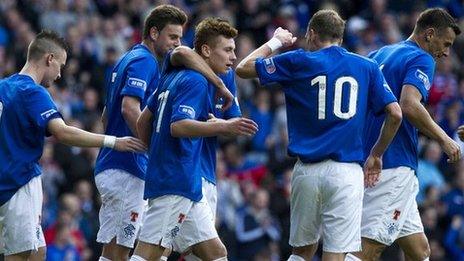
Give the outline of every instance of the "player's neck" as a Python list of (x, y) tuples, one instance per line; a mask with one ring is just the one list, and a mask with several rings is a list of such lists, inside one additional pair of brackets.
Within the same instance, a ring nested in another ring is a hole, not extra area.
[(147, 39), (145, 39), (142, 41), (142, 45), (146, 46), (155, 57), (160, 65), (162, 62), (164, 58), (164, 56), (159, 54), (155, 51), (155, 46), (154, 42)]
[(42, 80), (44, 73), (37, 64), (30, 62), (26, 62), (26, 63), (19, 73), (19, 74), (24, 75), (26, 75), (32, 78), (36, 84), (40, 84), (42, 81)]
[(421, 35), (412, 34), (411, 35), (407, 40), (411, 41), (417, 44), (419, 48), (423, 49), (424, 51), (428, 52), (428, 49), (425, 47), (427, 46), (425, 42), (425, 41), (422, 40), (423, 37), (419, 36)]

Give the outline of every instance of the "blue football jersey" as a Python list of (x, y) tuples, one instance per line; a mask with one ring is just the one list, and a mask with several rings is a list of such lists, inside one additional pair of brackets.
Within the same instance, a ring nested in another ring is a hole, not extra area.
[(16, 74), (0, 81), (0, 205), (6, 203), (22, 186), (26, 184), (34, 177), (40, 175), (41, 169), (38, 163), (43, 151), (44, 141), (44, 137), (49, 135), (47, 132), (47, 125), (50, 120), (61, 116), (50, 95), (45, 88), (35, 83), (32, 78), (26, 75)]
[[(433, 57), (418, 46), (415, 42), (407, 40), (396, 44), (386, 46), (368, 55), (378, 63), (383, 74), (393, 93), (399, 99), (404, 85), (411, 85), (417, 88), (422, 96), (422, 102), (426, 102), (433, 77), (435, 68), (435, 63)], [(418, 130), (404, 117), (402, 123), (392, 142), (383, 156), (383, 169), (406, 166), (417, 170), (418, 144)], [(368, 123), (365, 135), (367, 139), (365, 153), (369, 152), (376, 140), (381, 128), (385, 116), (380, 116), (370, 113), (368, 117)]]
[(209, 105), (208, 83), (202, 75), (192, 70), (172, 70), (161, 78), (158, 88), (148, 101), (147, 108), (153, 113), (154, 117), (149, 153), (149, 158), (145, 181), (144, 198), (155, 198), (165, 195), (179, 195), (198, 202), (202, 197), (202, 174), (200, 158), (203, 138), (176, 138), (171, 136), (170, 127), (171, 123), (186, 119), (207, 121)]
[[(141, 44), (136, 45), (119, 59), (113, 70), (107, 92), (106, 103), (106, 110), (108, 123), (104, 134), (120, 137), (123, 136), (134, 136), (121, 113), (122, 99), (126, 96), (131, 96), (140, 99), (141, 110), (145, 107), (147, 99), (156, 89), (159, 79), (159, 71), (156, 59), (147, 47)], [(125, 152), (119, 152), (106, 147), (101, 149), (97, 158), (95, 169), (95, 175), (107, 169), (121, 169), (126, 171), (131, 174), (143, 179), (146, 171), (148, 157), (145, 153)]]
[(364, 159), (363, 146), (363, 132), (368, 108), (377, 113), (383, 112), (385, 106), (396, 100), (385, 81), (376, 63), (371, 60), (349, 52), (339, 46), (331, 46), (314, 52), (310, 52), (300, 49), (265, 59), (258, 58), (255, 65), (261, 84), (278, 82), (282, 85), (286, 100), (289, 140), (288, 152), (290, 156), (296, 156), (304, 163), (317, 162), (329, 159), (341, 162), (355, 162), (362, 163)]
[[(227, 73), (218, 76), (223, 80), (225, 85), (228, 89), (235, 97), (234, 101), (232, 105), (229, 109), (224, 112), (221, 110), (222, 106), (222, 100), (216, 102), (215, 97), (216, 91), (216, 87), (209, 83), (210, 108), (209, 112), (214, 114), (216, 118), (229, 119), (242, 116), (237, 97), (236, 93), (235, 74), (234, 70), (230, 69)], [(217, 137), (205, 137), (203, 145), (201, 158), (202, 168), (203, 177), (211, 183), (216, 184), (216, 179), (215, 175), (216, 169), (216, 150), (218, 145), (217, 142)]]

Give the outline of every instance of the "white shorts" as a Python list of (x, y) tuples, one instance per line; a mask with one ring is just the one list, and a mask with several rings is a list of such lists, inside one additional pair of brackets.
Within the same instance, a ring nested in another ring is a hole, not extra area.
[(420, 233), (424, 231), (415, 198), (418, 192), (418, 181), (413, 170), (407, 167), (400, 167), (396, 168), (383, 170), (378, 183), (375, 187), (365, 189), (363, 208), (361, 236), (367, 238), (374, 240), (388, 246), (392, 244), (396, 239), (416, 233)]
[(27, 251), (36, 251), (41, 247), (45, 247), (45, 241), (42, 229), (40, 224), (41, 220), (43, 198), (42, 189), (42, 184), (40, 175), (32, 179), (25, 185), (20, 188), (13, 196), (10, 200), (0, 207), (0, 242), (0, 253), (4, 253), (5, 256), (16, 254)]
[(360, 233), (362, 202), (364, 186), (362, 167), (356, 163), (344, 163), (327, 160), (322, 162), (311, 164), (305, 164), (300, 161), (296, 163), (293, 172), (291, 198), (291, 206), (290, 245), (294, 247), (301, 247), (317, 243), (322, 233), (324, 252), (339, 253), (356, 252), (361, 250), (361, 237)]
[[(173, 248), (174, 241), (180, 242), (180, 247), (189, 246), (218, 237), (215, 227), (210, 207), (204, 196), (199, 202), (195, 202), (187, 198), (176, 195), (168, 195), (148, 200), (148, 209), (144, 218), (144, 223), (138, 240), (148, 243), (162, 246), (166, 248)], [(187, 249), (175, 249), (180, 252), (183, 252)]]
[(144, 180), (134, 176), (123, 170), (117, 169), (108, 169), (98, 174), (95, 178), (96, 186), (101, 196), (102, 204), (99, 214), (100, 227), (97, 236), (97, 242), (109, 244), (111, 240), (116, 237), (116, 244), (130, 248), (133, 248), (140, 228), (146, 203), (143, 199), (144, 187)]
[[(184, 253), (186, 251), (195, 244), (211, 239), (212, 233), (204, 233), (204, 231), (197, 229), (185, 229), (185, 224), (180, 232), (178, 237), (176, 237), (173, 243), (173, 250), (180, 253)], [(217, 186), (203, 178), (202, 179), (202, 186), (203, 198), (205, 198), (211, 211), (212, 216), (213, 224), (215, 224), (216, 211), (217, 203)], [(189, 217), (186, 218), (189, 219)]]

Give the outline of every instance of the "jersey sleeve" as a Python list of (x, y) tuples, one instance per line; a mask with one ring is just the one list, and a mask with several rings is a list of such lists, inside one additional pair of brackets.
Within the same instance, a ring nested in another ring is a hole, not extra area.
[(228, 89), (232, 94), (234, 96), (234, 100), (233, 103), (230, 108), (225, 111), (223, 115), (224, 119), (229, 119), (237, 117), (241, 117), (242, 115), (239, 104), (237, 96), (237, 91), (235, 79), (235, 74), (233, 70), (230, 70), (227, 74), (223, 79), (224, 83)]
[(151, 114), (155, 114), (157, 109), (157, 103), (158, 101), (157, 96), (158, 94), (156, 90), (152, 95), (148, 98), (147, 103), (146, 105), (148, 109), (153, 113)]
[(208, 96), (208, 85), (207, 81), (203, 77), (198, 74), (191, 77), (184, 78), (177, 88), (179, 88), (176, 94), (173, 98), (172, 109), (171, 123), (182, 120), (187, 119), (197, 120), (202, 113), (206, 108)]
[(268, 58), (258, 58), (255, 63), (255, 68), (259, 78), (261, 84), (263, 85), (274, 82), (281, 82), (294, 80), (293, 78), (293, 74), (296, 69), (297, 65), (297, 61), (294, 60), (297, 58), (297, 54), (295, 51), (291, 51)]
[(422, 96), (422, 101), (426, 101), (428, 97), (428, 92), (431, 86), (435, 69), (435, 63), (432, 57), (425, 54), (423, 54), (418, 56), (413, 59), (406, 65), (407, 67), (406, 73), (403, 81), (403, 85), (412, 85), (416, 87)]
[(369, 91), (369, 106), (375, 114), (381, 114), (387, 105), (393, 102), (397, 102), (397, 100), (386, 81), (385, 80), (383, 75), (379, 68), (378, 68), (376, 64), (372, 66), (371, 73)]
[(62, 118), (61, 114), (59, 113), (57, 108), (50, 95), (43, 87), (38, 87), (32, 88), (26, 90), (24, 94), (24, 107), (27, 114), (34, 124), (42, 129), (46, 129), (48, 123), (51, 119), (58, 118)]
[(135, 60), (128, 65), (126, 76), (124, 80), (125, 82), (120, 94), (126, 96), (132, 96), (143, 100), (148, 86), (153, 76), (153, 72), (157, 70), (157, 65), (152, 58), (145, 57), (144, 58)]

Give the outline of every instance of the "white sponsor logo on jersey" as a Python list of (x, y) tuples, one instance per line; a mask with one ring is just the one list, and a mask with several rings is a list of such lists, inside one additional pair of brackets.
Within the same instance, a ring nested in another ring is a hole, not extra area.
[(40, 114), (43, 119), (47, 119), (53, 114), (57, 112), (57, 110), (53, 109), (49, 109), (51, 110), (48, 110), (44, 112), (43, 112)]
[(179, 112), (186, 114), (191, 118), (194, 119), (195, 117), (196, 112), (195, 111), (191, 106), (184, 105), (180, 105), (179, 108)]
[(129, 78), (128, 81), (128, 86), (136, 88), (139, 88), (145, 91), (146, 89), (146, 81), (136, 78)]
[(426, 73), (425, 73), (419, 69), (418, 68), (415, 74), (416, 77), (423, 82), (424, 86), (426, 89), (427, 90), (431, 89), (430, 88), (430, 82), (428, 77)]

